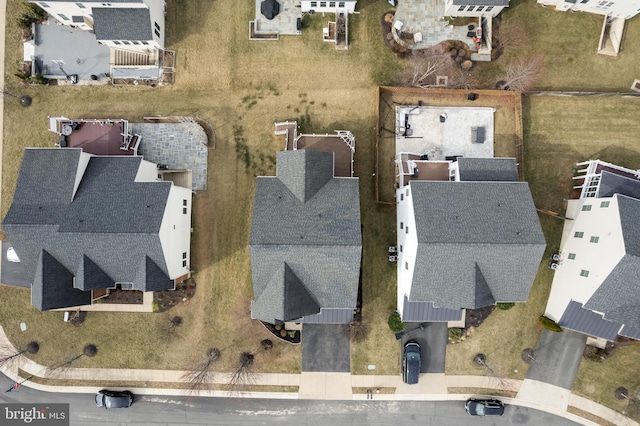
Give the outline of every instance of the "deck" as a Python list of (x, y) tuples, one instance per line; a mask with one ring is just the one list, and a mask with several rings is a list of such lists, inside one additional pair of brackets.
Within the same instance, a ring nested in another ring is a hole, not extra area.
[(301, 135), (297, 141), (297, 149), (305, 149), (317, 151), (330, 152), (334, 152), (334, 176), (339, 177), (353, 177), (353, 153), (351, 149), (339, 135)]
[[(136, 150), (133, 145), (128, 149), (124, 150), (120, 147), (125, 141), (128, 130), (128, 125), (126, 121), (122, 120), (69, 120), (68, 122), (64, 121), (60, 121), (58, 130), (61, 138), (66, 136), (66, 147), (71, 148), (82, 148), (84, 152), (96, 155), (136, 155)], [(64, 135), (66, 126), (73, 127), (69, 135)], [(63, 141), (59, 140), (58, 146), (65, 147)]]

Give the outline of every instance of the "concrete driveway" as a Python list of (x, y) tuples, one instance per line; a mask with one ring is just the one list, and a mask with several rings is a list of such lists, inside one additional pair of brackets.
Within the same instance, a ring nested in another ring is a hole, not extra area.
[(18, 262), (11, 262), (7, 260), (6, 253), (11, 244), (7, 242), (1, 242), (1, 248), (0, 252), (2, 255), (2, 259), (0, 265), (0, 282), (3, 284), (11, 285), (28, 288), (31, 286), (31, 280), (27, 275), (22, 264)]
[(554, 385), (569, 390), (572, 388), (586, 344), (586, 335), (568, 330), (559, 333), (543, 330), (537, 347), (534, 354), (535, 361), (532, 362), (527, 374), (527, 379), (539, 381)]
[(302, 335), (302, 372), (350, 372), (350, 339), (349, 324), (304, 324)]
[(421, 354), (422, 360), (421, 369), (421, 373), (445, 373), (445, 368), (446, 346), (448, 339), (448, 332), (447, 323), (423, 323), (423, 328), (417, 323), (409, 323), (401, 340), (402, 344), (400, 354), (401, 357), (405, 343), (411, 340), (416, 341), (421, 347)]

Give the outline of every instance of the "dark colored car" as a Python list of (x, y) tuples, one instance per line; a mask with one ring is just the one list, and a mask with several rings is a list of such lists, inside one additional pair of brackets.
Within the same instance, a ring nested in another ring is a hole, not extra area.
[(414, 384), (418, 383), (419, 375), (421, 367), (421, 352), (420, 345), (414, 341), (410, 341), (405, 344), (403, 356), (402, 367), (403, 381), (408, 384)]
[(502, 416), (504, 413), (504, 406), (502, 402), (496, 399), (468, 399), (465, 405), (466, 410), (470, 415), (479, 416)]
[(125, 408), (130, 407), (133, 402), (133, 394), (128, 391), (119, 391), (101, 390), (96, 394), (95, 399), (96, 403), (98, 407), (111, 408)]

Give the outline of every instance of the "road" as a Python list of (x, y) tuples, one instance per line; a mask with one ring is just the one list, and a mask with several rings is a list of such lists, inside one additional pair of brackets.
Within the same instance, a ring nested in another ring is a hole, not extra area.
[[(339, 426), (379, 426), (387, 425), (456, 426), (469, 424), (472, 419), (466, 414), (462, 402), (392, 401), (335, 401), (279, 400), (232, 398), (196, 398), (149, 396), (137, 396), (131, 408), (106, 410), (96, 407), (91, 394), (55, 394), (42, 392), (20, 386), (17, 392), (3, 392), (11, 387), (12, 382), (0, 374), (0, 403), (21, 402), (60, 403), (70, 403), (70, 417), (72, 426), (155, 425), (285, 425), (308, 426), (324, 425)], [(568, 426), (577, 423), (536, 410), (514, 406), (507, 406), (505, 415), (501, 418), (473, 418), (473, 425), (523, 425)]]

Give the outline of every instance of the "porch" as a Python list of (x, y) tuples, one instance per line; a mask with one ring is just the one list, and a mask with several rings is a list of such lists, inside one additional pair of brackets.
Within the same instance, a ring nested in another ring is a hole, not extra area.
[(127, 120), (95, 119), (68, 119), (64, 117), (50, 117), (49, 122), (49, 130), (59, 135), (55, 146), (62, 148), (80, 148), (85, 152), (96, 155), (137, 155), (140, 142), (140, 136), (130, 134)]

